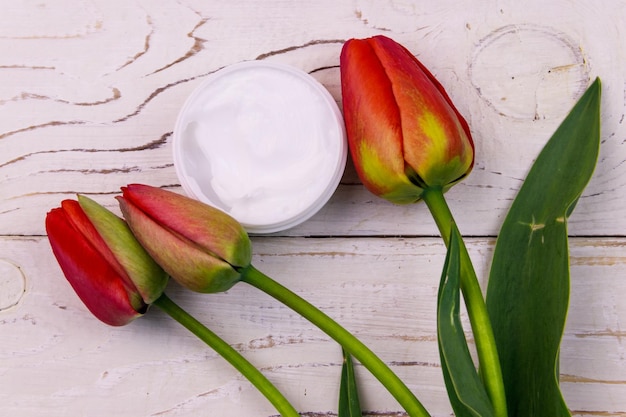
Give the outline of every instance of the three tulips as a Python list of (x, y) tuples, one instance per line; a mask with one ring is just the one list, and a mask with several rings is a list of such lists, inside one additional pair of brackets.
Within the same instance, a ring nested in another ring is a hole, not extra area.
[[(428, 416), (427, 412), (407, 387), (362, 343), (323, 313), (251, 266), (251, 240), (239, 223), (223, 212), (178, 194), (145, 185), (132, 184), (124, 187), (118, 201), (126, 222), (87, 198), (79, 195), (78, 201), (67, 200), (47, 214), (46, 227), (53, 251), (67, 279), (90, 311), (103, 322), (113, 325), (123, 325), (144, 313), (150, 304), (155, 304), (175, 316), (180, 312), (163, 293), (169, 276), (187, 288), (200, 292), (222, 292), (241, 281), (254, 286), (277, 298), (325, 331), (374, 374), (412, 416)], [(442, 87), (430, 73), (409, 51), (389, 38), (377, 36), (372, 38), (345, 42), (341, 55), (341, 75), (344, 115), (352, 159), (363, 184), (373, 193), (394, 203), (403, 204), (424, 200), (433, 213), (445, 241), (449, 241), (453, 221), (442, 194), (468, 175), (474, 164), (474, 146), (467, 123), (459, 113)], [(488, 378), (497, 378), (498, 369), (494, 369), (494, 353), (481, 348), (481, 338), (489, 339), (489, 323), (485, 322), (484, 305), (469, 262), (466, 268), (463, 290), (467, 292), (469, 316), (481, 326), (481, 333), (476, 335), (481, 369)], [(244, 360), (238, 367), (247, 377), (262, 378), (258, 386), (283, 415), (298, 415), (261, 375), (251, 374)], [(222, 352), (236, 363), (241, 357), (221, 345)], [(496, 382), (490, 392), (496, 400), (501, 394)], [(180, 320), (187, 327), (193, 319)]]

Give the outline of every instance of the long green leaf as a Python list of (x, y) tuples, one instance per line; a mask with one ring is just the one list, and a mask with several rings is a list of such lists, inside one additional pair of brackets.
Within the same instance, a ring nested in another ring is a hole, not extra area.
[(437, 329), (439, 350), (444, 378), (450, 401), (457, 417), (494, 417), (494, 411), (487, 393), (473, 363), (467, 343), (460, 318), (460, 276), (461, 272), (460, 257), (461, 237), (456, 227), (453, 224), (450, 241), (439, 288), (437, 314)]
[(560, 344), (565, 325), (569, 299), (569, 265), (567, 219), (593, 172), (598, 156), (600, 133), (600, 107), (601, 85), (597, 78), (577, 103), (538, 156), (511, 207), (498, 237), (491, 269), (487, 293), (487, 306), (492, 322), (501, 363), (510, 417), (561, 417), (570, 415), (559, 388), (558, 362)]
[(351, 355), (343, 349), (343, 362), (340, 387), (339, 398), (338, 417), (362, 417), (355, 374)]

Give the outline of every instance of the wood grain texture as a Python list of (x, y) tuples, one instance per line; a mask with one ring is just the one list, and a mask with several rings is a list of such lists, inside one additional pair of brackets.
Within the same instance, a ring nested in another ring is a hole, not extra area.
[[(158, 310), (150, 310), (147, 315), (122, 328), (107, 327), (91, 316), (65, 282), (44, 238), (7, 238), (0, 240), (3, 256), (21, 267), (26, 280), (26, 292), (16, 306), (0, 311), (0, 402), (4, 414), (25, 416), (68, 415), (109, 416), (214, 415), (269, 416), (276, 412), (247, 382), (204, 345)], [(324, 239), (267, 237), (254, 239), (254, 265), (320, 307), (366, 342), (408, 383), (436, 417), (450, 414), (442, 380), (436, 343), (435, 314), (437, 283), (446, 250), (437, 238), (382, 238)], [(335, 415), (341, 358), (339, 347), (306, 321), (251, 287), (241, 283), (225, 294), (207, 295), (191, 294), (172, 284), (168, 291), (173, 298), (239, 350), (281, 388), (304, 415)], [(626, 290), (623, 277), (626, 272), (623, 239), (576, 239), (572, 247), (572, 286), (571, 311), (562, 347), (561, 370), (564, 393), (576, 416), (623, 415), (626, 409), (626, 361), (624, 357), (622, 322), (626, 321), (626, 310), (621, 296)], [(376, 415), (398, 415), (398, 405), (363, 368), (357, 366), (365, 410)], [(494, 243), (493, 239), (469, 239), (469, 247), (480, 277), (485, 275)]]
[[(603, 141), (600, 165), (571, 223), (572, 235), (624, 235), (626, 226), (612, 220), (624, 218), (625, 131), (623, 127), (626, 53), (620, 30), (625, 16), (624, 1), (599, 3), (555, 1), (548, 9), (541, 2), (471, 2), (460, 10), (451, 3), (389, 1), (378, 5), (368, 2), (231, 2), (84, 2), (72, 13), (64, 13), (64, 1), (42, 3), (26, 1), (4, 8), (0, 38), (0, 104), (3, 116), (0, 126), (0, 194), (0, 233), (8, 235), (43, 235), (42, 214), (61, 199), (76, 192), (108, 197), (129, 181), (176, 187), (179, 183), (172, 165), (171, 134), (178, 110), (192, 89), (207, 75), (228, 64), (255, 59), (271, 60), (293, 65), (311, 73), (340, 101), (338, 57), (344, 39), (384, 33), (405, 44), (439, 77), (471, 125), (477, 147), (476, 167), (469, 179), (449, 193), (451, 201), (469, 235), (495, 235), (507, 207), (536, 154), (591, 79), (599, 75), (604, 80)], [(435, 230), (415, 208), (390, 208), (355, 184), (354, 174), (346, 174), (344, 184), (329, 206), (310, 222), (289, 232), (293, 235), (360, 234), (433, 234)], [(386, 221), (390, 209), (397, 223)]]
[[(599, 75), (603, 82), (601, 154), (598, 167), (570, 222), (572, 249), (572, 300), (561, 356), (561, 379), (566, 398), (575, 416), (626, 416), (625, 304), (626, 246), (626, 82), (626, 1), (543, 0), (515, 1), (339, 0), (302, 1), (97, 0), (74, 2), (66, 0), (2, 1), (0, 17), (0, 415), (43, 416), (271, 416), (276, 412), (241, 376), (179, 326), (155, 309), (126, 328), (110, 328), (97, 322), (85, 309), (61, 275), (47, 244), (43, 220), (47, 211), (75, 193), (84, 193), (117, 212), (114, 197), (126, 183), (141, 182), (181, 192), (171, 156), (172, 130), (178, 111), (189, 94), (206, 76), (227, 65), (248, 60), (267, 60), (292, 65), (314, 75), (341, 103), (338, 58), (344, 40), (384, 33), (407, 46), (442, 82), (471, 127), (476, 146), (477, 162), (469, 178), (446, 194), (463, 234), (469, 236), (470, 250), (480, 276), (485, 278), (498, 228), (533, 159), (589, 82)], [(435, 416), (451, 415), (440, 373), (434, 328), (434, 306), (444, 250), (425, 205), (394, 206), (367, 193), (349, 163), (336, 194), (316, 216), (298, 227), (267, 237), (254, 237), (254, 265), (308, 299), (360, 336), (403, 377)], [(335, 415), (341, 354), (337, 346), (305, 321), (248, 286), (238, 285), (226, 294), (207, 296), (187, 293), (172, 285), (170, 295), (259, 366), (288, 396), (305, 417)], [(365, 411), (376, 416), (401, 416), (397, 405), (359, 365)]]

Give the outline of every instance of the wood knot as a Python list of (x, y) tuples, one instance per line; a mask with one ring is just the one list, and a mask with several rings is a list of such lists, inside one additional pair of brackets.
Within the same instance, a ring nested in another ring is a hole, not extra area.
[(6, 260), (0, 259), (0, 312), (8, 309), (18, 304), (26, 290), (26, 286), (25, 277), (20, 267)]
[(533, 120), (560, 118), (570, 110), (574, 103), (584, 92), (590, 81), (589, 69), (581, 46), (577, 44), (564, 33), (553, 28), (527, 24), (502, 26), (480, 40), (475, 49), (469, 69), (469, 74), (471, 81), (481, 98), (501, 115), (518, 119)]

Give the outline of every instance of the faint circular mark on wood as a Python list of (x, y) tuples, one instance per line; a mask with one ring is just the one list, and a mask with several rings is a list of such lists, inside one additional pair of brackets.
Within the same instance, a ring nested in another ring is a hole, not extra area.
[(25, 277), (20, 267), (8, 261), (0, 259), (0, 312), (8, 309), (18, 304), (25, 292), (26, 288)]
[(479, 41), (474, 52), (469, 68), (470, 79), (481, 98), (502, 115), (519, 119), (540, 119), (561, 118), (567, 113), (589, 84), (590, 76), (582, 48), (565, 34), (552, 28), (525, 24), (504, 26), (494, 31)]

